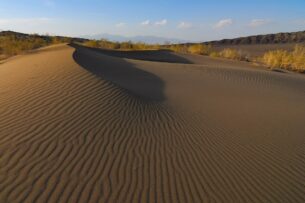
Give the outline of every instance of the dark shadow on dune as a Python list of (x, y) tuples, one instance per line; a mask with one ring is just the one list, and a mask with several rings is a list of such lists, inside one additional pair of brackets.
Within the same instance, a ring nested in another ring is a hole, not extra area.
[(171, 51), (167, 50), (150, 50), (130, 51), (111, 50), (96, 48), (87, 48), (96, 51), (105, 55), (116, 57), (132, 59), (150, 61), (160, 62), (175, 63), (189, 64), (193, 64), (193, 62), (189, 60), (188, 59), (178, 55)]
[(164, 91), (165, 84), (159, 77), (153, 74), (138, 68), (134, 65), (130, 63), (125, 59), (117, 57), (112, 57), (102, 54), (92, 49), (78, 45), (74, 44), (69, 45), (76, 49), (72, 56), (76, 62), (82, 67), (88, 71), (122, 88), (127, 91), (133, 95), (149, 101), (156, 101), (160, 102), (165, 100)]

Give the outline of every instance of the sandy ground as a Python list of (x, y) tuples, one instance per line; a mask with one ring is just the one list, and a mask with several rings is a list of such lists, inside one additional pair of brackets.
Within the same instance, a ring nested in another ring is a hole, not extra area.
[(62, 45), (56, 48), (47, 49), (10, 60), (0, 65), (0, 202), (8, 203), (41, 202), (187, 202), (305, 202), (305, 76), (294, 73), (280, 73), (254, 68), (248, 64), (205, 57), (156, 52), (147, 54), (142, 59), (138, 55), (125, 53), (126, 56), (114, 57), (115, 53), (104, 51), (97, 51), (75, 46)]

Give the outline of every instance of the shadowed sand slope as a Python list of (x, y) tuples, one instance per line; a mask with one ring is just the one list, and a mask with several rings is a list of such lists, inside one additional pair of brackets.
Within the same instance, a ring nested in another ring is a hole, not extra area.
[(92, 73), (100, 77), (105, 80), (110, 81), (120, 87), (128, 91), (135, 96), (139, 96), (143, 99), (147, 99), (155, 101), (162, 101), (165, 99), (163, 93), (164, 83), (159, 77), (141, 69), (136, 68), (135, 66), (122, 58), (105, 56), (95, 52), (90, 49), (75, 45), (71, 45), (76, 48), (76, 50), (73, 55), (74, 60), (82, 67)]
[[(237, 66), (242, 66), (243, 68), (247, 67), (248, 68), (257, 68), (257, 67), (247, 62), (243, 62), (225, 59), (216, 58), (212, 58), (207, 56), (187, 54), (188, 53), (179, 53), (171, 51), (165, 50), (153, 50), (133, 51), (129, 51), (111, 50), (95, 48), (87, 48), (88, 49), (108, 56), (115, 57), (124, 59), (132, 59), (144, 61), (161, 62), (167, 63), (184, 64), (197, 64), (204, 65), (210, 67), (228, 67), (233, 68)], [(74, 48), (77, 45), (73, 45)]]
[(287, 74), (244, 68), (242, 63), (236, 63), (234, 67), (223, 62), (213, 66), (198, 64), (182, 64), (141, 61), (113, 57), (81, 47), (64, 45), (56, 49), (51, 49), (17, 58), (0, 65), (0, 202), (168, 202), (305, 202), (305, 79), (303, 75)]
[(132, 59), (161, 62), (174, 63), (192, 64), (193, 62), (186, 57), (182, 55), (180, 55), (172, 51), (166, 50), (142, 50), (128, 51), (114, 50), (95, 48), (88, 48), (87, 46), (87, 49), (96, 51), (105, 55), (110, 56), (123, 58)]

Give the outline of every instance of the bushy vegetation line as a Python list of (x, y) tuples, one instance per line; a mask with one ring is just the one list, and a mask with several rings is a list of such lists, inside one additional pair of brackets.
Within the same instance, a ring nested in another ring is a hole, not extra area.
[(262, 62), (272, 69), (276, 68), (280, 68), (299, 72), (305, 72), (305, 46), (300, 45), (296, 45), (293, 51), (289, 52), (284, 50), (280, 50), (270, 51), (264, 54), (262, 58)]
[(113, 49), (122, 50), (158, 50), (162, 49), (165, 50), (169, 50), (180, 53), (186, 53), (202, 55), (206, 55), (212, 57), (224, 58), (233, 60), (253, 62), (260, 62), (266, 65), (271, 68), (281, 68), (294, 71), (301, 72), (305, 72), (305, 47), (301, 45), (297, 45), (294, 50), (295, 51), (289, 52), (284, 50), (280, 50), (270, 51), (264, 54), (263, 58), (257, 59), (251, 58), (245, 55), (241, 51), (234, 49), (230, 48), (226, 48), (221, 51), (217, 52), (213, 50), (211, 45), (201, 44), (181, 44), (155, 45), (151, 45), (143, 43), (121, 42), (123, 43), (116, 42), (112, 42), (104, 39), (102, 40), (90, 40), (83, 43), (86, 46), (97, 48)]
[(175, 52), (186, 53), (202, 55), (207, 55), (207, 56), (223, 58), (235, 60), (248, 60), (248, 58), (241, 53), (242, 52), (235, 49), (227, 48), (221, 51), (217, 52), (212, 50), (212, 45), (198, 44), (186, 45), (182, 45), (176, 44), (178, 45), (171, 45), (167, 47), (169, 49)]
[(10, 34), (6, 34), (0, 35), (0, 59), (3, 59), (32, 50), (42, 47), (54, 44), (63, 43), (67, 43), (71, 42), (71, 38), (64, 37), (48, 36), (33, 35), (17, 34), (14, 33)]
[(227, 48), (219, 52), (211, 52), (209, 55), (209, 56), (214, 57), (218, 57), (234, 60), (244, 61), (248, 61), (249, 59), (245, 56), (243, 55), (241, 51), (236, 50), (236, 49)]
[(105, 39), (100, 39), (102, 40), (90, 40), (83, 43), (83, 45), (90, 47), (97, 48), (109, 49), (126, 50), (157, 50), (161, 49), (161, 46), (157, 44), (152, 45), (143, 43), (133, 43), (129, 41), (127, 42), (112, 42)]
[(208, 55), (211, 53), (212, 46), (211, 45), (195, 44), (188, 47), (188, 52), (192, 54)]
[(138, 43), (126, 42), (112, 42), (104, 39), (100, 40), (90, 40), (75, 38), (51, 36), (30, 35), (8, 31), (6, 32), (0, 32), (0, 60), (12, 56), (42, 47), (54, 44), (63, 43), (69, 43), (78, 42), (89, 47), (109, 49), (124, 50), (170, 50), (175, 52), (195, 54), (236, 60), (261, 62), (272, 69), (279, 68), (300, 72), (305, 72), (305, 45), (296, 45), (293, 51), (278, 50), (266, 52), (263, 57), (256, 59), (250, 58), (242, 54), (242, 52), (235, 49), (226, 48), (219, 52), (213, 51), (211, 44), (168, 44), (166, 45)]
[(305, 45), (296, 45), (293, 51), (277, 50), (266, 52), (262, 58), (252, 58), (244, 54), (240, 51), (235, 49), (230, 48), (226, 48), (221, 51), (217, 52), (212, 50), (212, 46), (203, 44), (194, 44), (192, 45), (172, 45), (168, 46), (169, 49), (176, 52), (189, 53), (194, 54), (207, 55), (211, 57), (224, 58), (234, 60), (252, 62), (259, 62), (264, 64), (272, 69), (277, 68), (285, 69), (287, 70), (305, 73)]

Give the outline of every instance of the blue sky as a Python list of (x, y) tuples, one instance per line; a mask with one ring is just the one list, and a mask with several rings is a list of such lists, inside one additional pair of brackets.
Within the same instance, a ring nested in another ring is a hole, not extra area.
[(212, 1), (196, 0), (155, 0), (153, 1), (143, 0), (52, 0), (0, 0), (0, 30), (11, 30), (30, 33), (38, 33), (43, 34), (48, 33), (52, 34), (73, 36), (90, 35), (104, 33), (127, 36), (146, 35), (150, 35), (173, 38), (178, 38), (193, 41), (203, 41), (266, 33), (285, 32), (305, 30), (305, 0), (216, 0)]

